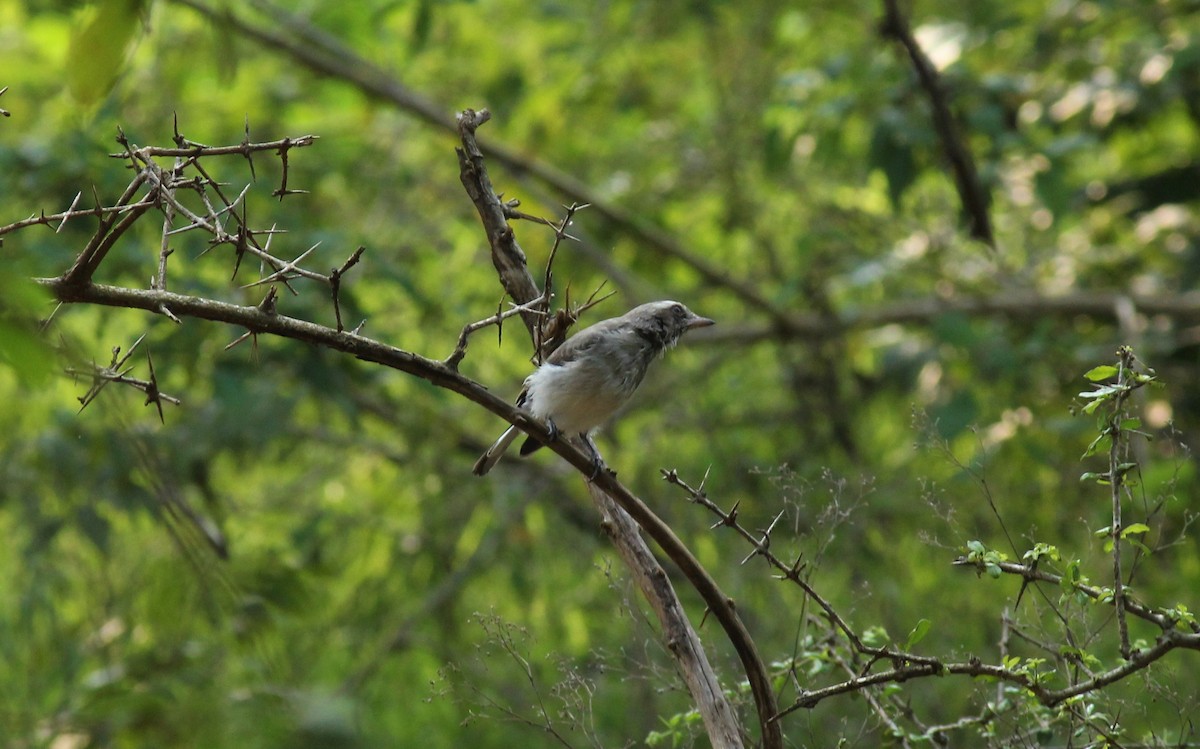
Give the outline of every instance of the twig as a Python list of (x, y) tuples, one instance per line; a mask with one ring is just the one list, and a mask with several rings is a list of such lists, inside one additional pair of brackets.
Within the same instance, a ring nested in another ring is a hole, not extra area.
[(348, 270), (358, 263), (365, 251), (365, 246), (359, 246), (351, 256), (345, 261), (341, 267), (331, 269), (328, 279), (334, 306), (336, 324), (338, 332), (344, 330), (341, 312), (340, 299), (341, 279)]
[(81, 411), (93, 402), (108, 383), (116, 383), (130, 386), (146, 394), (146, 405), (155, 403), (161, 420), (163, 420), (162, 401), (179, 406), (181, 399), (160, 392), (151, 356), (147, 354), (150, 376), (148, 381), (128, 376), (130, 369), (122, 371), (126, 364), (145, 337), (144, 333), (131, 345), (123, 357), (119, 346), (113, 348), (110, 364), (104, 368), (93, 363), (90, 372), (70, 367), (64, 371), (71, 376), (88, 376), (92, 378), (92, 384), (86, 394), (77, 398), (81, 404)]
[(1131, 654), (1128, 626), (1126, 619), (1126, 599), (1122, 569), (1121, 549), (1124, 530), (1121, 505), (1125, 471), (1121, 464), (1121, 453), (1125, 440), (1122, 435), (1122, 423), (1125, 403), (1134, 388), (1130, 382), (1135, 359), (1131, 347), (1123, 346), (1117, 350), (1118, 364), (1115, 386), (1117, 390), (1107, 422), (1108, 438), (1110, 442), (1108, 478), (1111, 490), (1112, 512), (1112, 523), (1110, 529), (1114, 585), (1113, 597), (1120, 641), (1120, 652), (1128, 660)]
[[(469, 335), (483, 328), (493, 325), (501, 326), (504, 320), (517, 315), (524, 315), (545, 306), (547, 294), (543, 293), (536, 298), (524, 304), (511, 306), (508, 310), (500, 311), (489, 317), (465, 325), (460, 332), (455, 349), (442, 363), (446, 366), (457, 371), (458, 367), (465, 355)], [(540, 311), (536, 314), (545, 314)]]
[[(286, 150), (313, 145), (320, 137), (316, 135), (305, 135), (297, 137), (289, 137), (273, 141), (253, 143), (248, 140), (236, 145), (222, 146), (208, 146), (187, 141), (187, 145), (174, 147), (147, 146), (134, 148), (132, 153), (139, 158), (146, 159), (153, 157), (185, 157), (192, 158), (208, 156), (239, 155), (247, 157), (255, 153)], [(129, 152), (110, 153), (109, 157), (124, 159), (130, 156)]]

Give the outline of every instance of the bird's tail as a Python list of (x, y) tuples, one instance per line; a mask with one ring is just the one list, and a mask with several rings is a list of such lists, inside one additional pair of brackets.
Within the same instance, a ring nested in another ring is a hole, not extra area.
[(510, 426), (488, 449), (474, 464), (473, 473), (478, 476), (486, 475), (499, 460), (511, 444), (519, 435), (519, 430), (514, 426)]

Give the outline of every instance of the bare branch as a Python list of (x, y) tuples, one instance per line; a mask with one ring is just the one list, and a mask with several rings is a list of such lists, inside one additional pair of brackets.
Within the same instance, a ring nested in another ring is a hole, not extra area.
[(161, 421), (163, 420), (162, 401), (177, 405), (181, 403), (180, 399), (162, 392), (159, 388), (152, 359), (148, 353), (147, 358), (150, 374), (150, 380), (144, 380), (129, 376), (130, 369), (123, 369), (134, 352), (146, 336), (142, 335), (132, 344), (123, 357), (119, 346), (112, 349), (112, 358), (108, 366), (102, 367), (93, 363), (91, 369), (86, 371), (71, 367), (65, 370), (68, 375), (92, 377), (92, 384), (87, 393), (77, 399), (81, 404), (81, 411), (91, 404), (108, 383), (116, 383), (126, 385), (143, 392), (146, 396), (145, 405), (155, 404)]
[(336, 325), (338, 331), (344, 330), (341, 312), (340, 298), (341, 280), (345, 273), (358, 263), (365, 251), (365, 246), (359, 246), (343, 264), (340, 268), (332, 268), (327, 281), (330, 287), (332, 300), (334, 305)]
[[(148, 159), (152, 157), (185, 157), (191, 159), (206, 156), (241, 155), (247, 158), (254, 153), (273, 152), (281, 153), (294, 148), (313, 145), (319, 137), (315, 135), (306, 135), (297, 137), (289, 137), (273, 141), (254, 143), (246, 140), (239, 144), (226, 146), (209, 146), (189, 141), (184, 146), (176, 148), (151, 146), (133, 148), (132, 154), (140, 159)], [(122, 152), (109, 154), (113, 158), (128, 159), (131, 153)]]
[(499, 311), (494, 315), (464, 326), (459, 336), (455, 349), (442, 363), (448, 367), (457, 371), (458, 366), (465, 355), (469, 335), (483, 328), (493, 325), (501, 326), (504, 320), (516, 315), (524, 315), (532, 311), (537, 311), (547, 303), (548, 294), (544, 293), (525, 304), (514, 305), (507, 311)]

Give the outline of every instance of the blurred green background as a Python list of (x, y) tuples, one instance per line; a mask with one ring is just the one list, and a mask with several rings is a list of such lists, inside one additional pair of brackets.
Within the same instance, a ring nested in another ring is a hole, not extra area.
[[(462, 325), (493, 313), (502, 296), (475, 211), (458, 181), (454, 134), (366, 86), (384, 72), (451, 123), (455, 110), (488, 107), (494, 115), (479, 137), (571, 177), (630, 221), (583, 209), (554, 267), (576, 302), (603, 282), (618, 293), (583, 320), (590, 323), (651, 299), (676, 298), (720, 324), (680, 346), (598, 440), (608, 464), (674, 528), (734, 598), (766, 661), (784, 663), (803, 649), (805, 601), (756, 560), (739, 567), (749, 549), (659, 480), (659, 468), (676, 468), (756, 528), (786, 509), (773, 541), (780, 556), (808, 555), (813, 582), (856, 628), (902, 642), (922, 618), (933, 624), (916, 652), (997, 663), (1004, 611), (1036, 642), (1064, 639), (1048, 605), (1060, 591), (1017, 598), (1019, 580), (982, 578), (949, 564), (972, 538), (1013, 554), (990, 500), (1020, 550), (1052, 542), (1098, 585), (1111, 577), (1099, 530), (1110, 524), (1108, 490), (1078, 480), (1096, 420), (1074, 414), (1086, 372), (1129, 343), (1165, 384), (1137, 400), (1150, 442), (1126, 521), (1149, 523), (1134, 591), (1154, 605), (1199, 607), (1200, 555), (1190, 534), (1197, 480), (1188, 444), (1198, 432), (1200, 165), (1200, 6), (1192, 0), (919, 2), (905, 12), (941, 77), (991, 203), (996, 249), (970, 239), (925, 96), (902, 49), (879, 35), (880, 3), (682, 0), (261, 2), (105, 0), (93, 3), (0, 1), (0, 164), (0, 225), (120, 194), (130, 177), (113, 141), (119, 125), (136, 145), (170, 145), (175, 116), (185, 137), (216, 145), (316, 133), (318, 145), (290, 153), (289, 185), (310, 193), (277, 201), (278, 161), (256, 158), (249, 223), (286, 229), (271, 247), (290, 258), (321, 242), (307, 266), (323, 273), (366, 245), (342, 297), (351, 328), (437, 360), (449, 354)], [(551, 745), (538, 705), (572, 746), (706, 745), (652, 621), (601, 533), (581, 481), (549, 455), (504, 462), (484, 481), (470, 475), (472, 462), (503, 425), (470, 403), (414, 379), (292, 341), (263, 338), (224, 350), (243, 330), (116, 309), (63, 307), (41, 338), (30, 330), (54, 308), (25, 278), (61, 274), (94, 231), (94, 219), (74, 218), (59, 233), (37, 226), (6, 237), (0, 253), (0, 685), (0, 744), (17, 747), (427, 747)], [(1189, 739), (1199, 685), (1193, 653), (1175, 654), (1099, 702), (1130, 743)], [(249, 262), (231, 284), (232, 256), (193, 233), (178, 236), (168, 288), (250, 305), (263, 298)], [(863, 699), (844, 697), (787, 717), (783, 730), (795, 746), (880, 746), (890, 731)], [(89, 380), (62, 376), (63, 367), (106, 362), (145, 332), (134, 376), (151, 350), (162, 389), (184, 400), (160, 422), (138, 393), (112, 386), (80, 413)], [(1019, 708), (952, 734), (954, 745), (1067, 745), (1078, 723)], [(898, 693), (925, 727), (982, 713), (997, 685), (951, 678), (909, 683)], [(529, 345), (514, 323), (499, 347), (489, 331), (475, 337), (461, 371), (508, 397), (529, 370)], [(161, 220), (153, 213), (115, 247), (96, 280), (144, 288), (156, 267)], [(573, 199), (528, 170), (489, 162), (497, 191), (553, 221)], [(1109, 608), (1063, 604), (1082, 643), (1108, 667), (1117, 662)], [(332, 325), (327, 290), (300, 282), (279, 311)], [(711, 621), (700, 630), (724, 682), (741, 702), (736, 661)], [(539, 277), (554, 234), (529, 221), (514, 225)], [(646, 238), (647, 227), (719, 270), (715, 279)], [(251, 177), (246, 161), (232, 157), (212, 167), (235, 194)], [(844, 678), (835, 664), (815, 657), (800, 670), (812, 688)], [(780, 315), (818, 322), (823, 336), (778, 324)], [(1178, 314), (1146, 314), (1136, 301), (1178, 302)], [(1008, 651), (1026, 658), (1045, 654), (1016, 637)], [(969, 300), (1029, 300), (996, 312)], [(704, 608), (679, 581), (694, 622)], [(344, 63), (317, 72), (304, 56)], [(205, 541), (220, 531), (228, 560)]]

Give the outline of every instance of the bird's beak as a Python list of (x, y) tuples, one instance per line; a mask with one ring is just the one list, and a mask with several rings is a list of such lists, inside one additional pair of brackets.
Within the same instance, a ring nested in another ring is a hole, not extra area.
[(707, 318), (698, 316), (693, 314), (692, 318), (688, 321), (687, 326), (688, 330), (692, 329), (711, 326), (715, 324), (714, 320)]

